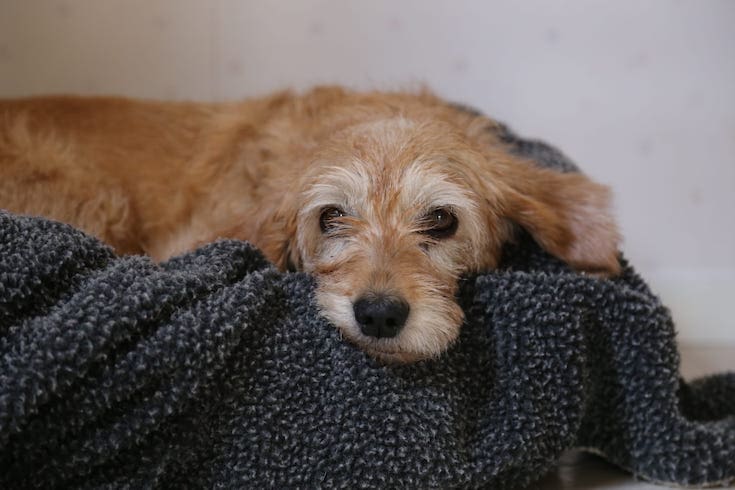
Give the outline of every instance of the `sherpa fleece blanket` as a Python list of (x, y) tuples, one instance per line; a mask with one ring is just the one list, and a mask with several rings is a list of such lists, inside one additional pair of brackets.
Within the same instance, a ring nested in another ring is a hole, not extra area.
[[(674, 327), (668, 312), (627, 262), (620, 278), (603, 280), (575, 274), (526, 239), (506, 250), (501, 269), (464, 280), (459, 297), (467, 316), (459, 341), (441, 358), (405, 366), (383, 366), (340, 338), (338, 331), (320, 317), (313, 301), (313, 281), (305, 275), (279, 273), (248, 243), (224, 240), (157, 266), (146, 257), (118, 257), (96, 240), (61, 223), (0, 213), (0, 488), (502, 488), (523, 486), (542, 476), (566, 448), (583, 447), (650, 481), (697, 486), (724, 484), (735, 480), (735, 372), (684, 383), (680, 378)], [(559, 152), (540, 143), (518, 140), (508, 131), (505, 137), (519, 153), (565, 172), (575, 169)]]

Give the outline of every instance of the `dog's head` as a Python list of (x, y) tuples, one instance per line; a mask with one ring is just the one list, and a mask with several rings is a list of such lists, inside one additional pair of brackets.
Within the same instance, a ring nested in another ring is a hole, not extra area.
[(318, 283), (316, 297), (324, 315), (338, 327), (345, 337), (374, 356), (386, 360), (409, 362), (438, 355), (457, 337), (464, 314), (454, 299), (461, 274), (496, 267), (503, 243), (511, 239), (519, 226), (527, 230), (543, 248), (578, 269), (611, 275), (618, 271), (616, 226), (609, 213), (609, 190), (579, 174), (565, 174), (545, 169), (511, 155), (486, 129), (489, 119), (466, 116), (412, 118), (409, 113), (389, 117), (380, 117), (343, 127), (318, 146), (307, 167), (277, 211), (269, 217), (261, 235), (268, 237), (262, 246), (268, 256), (284, 268), (288, 264), (316, 276)]

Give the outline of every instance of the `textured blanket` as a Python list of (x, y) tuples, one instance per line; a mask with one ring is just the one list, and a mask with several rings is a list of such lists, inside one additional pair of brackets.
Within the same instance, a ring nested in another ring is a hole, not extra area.
[[(468, 316), (459, 340), (442, 358), (406, 366), (382, 366), (348, 343), (318, 315), (312, 298), (313, 284), (307, 275), (278, 273), (249, 244), (225, 240), (157, 266), (145, 257), (118, 257), (98, 241), (61, 223), (0, 213), (0, 488), (478, 488), (521, 487), (543, 476), (566, 448), (585, 447), (646, 480), (698, 486), (724, 484), (735, 480), (735, 372), (686, 383), (679, 378), (675, 333), (669, 313), (627, 263), (620, 278), (602, 280), (575, 274), (526, 239), (506, 250), (501, 269), (464, 280), (459, 299)], [(517, 152), (564, 171), (574, 171), (573, 165), (555, 150), (540, 143), (518, 140), (509, 131), (505, 136)]]

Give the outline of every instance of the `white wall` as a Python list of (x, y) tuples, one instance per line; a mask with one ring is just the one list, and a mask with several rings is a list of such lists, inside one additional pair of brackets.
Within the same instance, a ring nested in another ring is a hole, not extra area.
[(728, 313), (735, 291), (735, 0), (569, 0), (565, 1), (411, 0), (200, 0), (6, 0), (0, 3), (0, 97), (54, 92), (113, 93), (147, 97), (210, 99), (238, 98), (288, 86), (305, 87), (322, 81), (360, 87), (403, 88), (425, 81), (443, 96), (476, 106), (529, 136), (541, 137), (560, 146), (592, 176), (615, 187), (627, 254), (673, 309), (683, 338), (707, 341), (735, 340), (735, 320)]

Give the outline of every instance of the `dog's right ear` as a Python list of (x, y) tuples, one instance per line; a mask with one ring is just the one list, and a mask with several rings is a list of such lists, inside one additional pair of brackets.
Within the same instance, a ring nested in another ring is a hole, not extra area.
[(296, 238), (297, 226), (297, 211), (289, 203), (293, 200), (285, 199), (271, 209), (265, 209), (260, 215), (254, 234), (250, 239), (263, 253), (265, 257), (283, 271), (294, 271), (300, 269), (301, 265), (300, 257), (294, 242)]
[(236, 239), (250, 242), (262, 252), (266, 259), (282, 271), (295, 271), (300, 269), (301, 262), (294, 242), (296, 235), (296, 212), (288, 207), (285, 198), (283, 202), (263, 206), (255, 216), (248, 216), (236, 215), (229, 218), (227, 222), (205, 240), (201, 240), (197, 245), (200, 246), (218, 239)]

